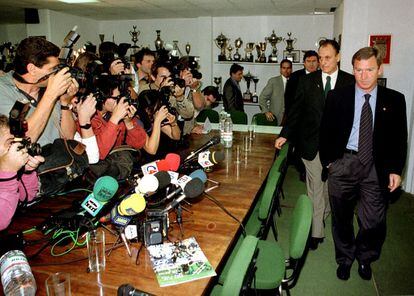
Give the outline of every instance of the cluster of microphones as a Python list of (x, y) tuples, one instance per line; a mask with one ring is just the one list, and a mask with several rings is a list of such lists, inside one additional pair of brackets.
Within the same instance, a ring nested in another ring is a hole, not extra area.
[[(134, 176), (128, 180), (129, 187), (124, 189), (123, 195), (119, 195), (119, 182), (110, 176), (100, 177), (95, 183), (92, 192), (79, 204), (54, 215), (49, 218), (40, 227), (43, 232), (49, 231), (53, 228), (67, 228), (78, 229), (82, 227), (85, 232), (101, 224), (112, 224), (115, 228), (129, 239), (145, 237), (141, 240), (147, 245), (159, 243), (166, 237), (168, 228), (168, 212), (181, 206), (181, 202), (199, 197), (204, 193), (207, 176), (203, 169), (213, 166), (224, 160), (224, 153), (220, 151), (209, 151), (210, 147), (219, 143), (218, 136), (213, 138), (186, 157), (182, 162), (180, 155), (172, 153), (166, 155), (164, 159), (145, 164), (141, 167), (142, 173)], [(158, 236), (153, 234), (154, 224), (160, 233)], [(159, 221), (158, 225), (153, 221)]]

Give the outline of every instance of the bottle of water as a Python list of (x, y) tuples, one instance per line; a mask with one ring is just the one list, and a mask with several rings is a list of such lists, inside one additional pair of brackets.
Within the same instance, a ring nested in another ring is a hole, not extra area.
[(226, 114), (225, 110), (223, 106), (222, 109), (219, 115), (219, 128), (220, 134), (221, 144), (224, 144), (223, 135), (222, 135), (224, 131), (224, 122), (227, 117), (227, 112)]
[(230, 148), (232, 147), (233, 135), (233, 124), (231, 119), (230, 114), (227, 114), (226, 118), (224, 122), (224, 126), (222, 136), (224, 148)]
[(6, 296), (34, 296), (36, 292), (37, 286), (26, 257), (22, 251), (18, 250), (11, 250), (4, 254), (0, 259), (0, 264), (1, 280), (4, 292)]

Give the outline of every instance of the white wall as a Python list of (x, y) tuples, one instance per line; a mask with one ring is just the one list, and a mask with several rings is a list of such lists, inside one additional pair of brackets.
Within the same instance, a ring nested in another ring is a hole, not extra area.
[[(352, 55), (360, 48), (368, 45), (370, 34), (392, 34), (390, 65), (384, 65), (384, 73), (383, 77), (387, 77), (387, 87), (400, 91), (405, 95), (407, 106), (407, 115), (410, 128), (413, 118), (413, 103), (414, 85), (413, 81), (414, 73), (414, 60), (413, 56), (414, 40), (412, 36), (414, 13), (414, 8), (412, 0), (397, 0), (393, 1), (383, 0), (367, 0), (363, 1), (343, 0), (344, 9), (342, 41), (342, 61), (341, 68), (347, 71), (352, 71), (351, 61)], [(412, 134), (411, 139), (411, 152), (408, 159), (406, 167), (406, 178), (405, 189), (414, 194), (414, 143)], [(409, 133), (413, 132), (412, 126)]]
[(343, 27), (343, 23), (344, 5), (342, 1), (338, 8), (335, 10), (334, 17), (334, 21), (333, 36), (338, 40), (339, 35), (342, 34)]
[(3, 24), (5, 25), (0, 25), (0, 43), (8, 42), (12, 42), (12, 44), (15, 44), (19, 42), (26, 37), (27, 33), (25, 24)]

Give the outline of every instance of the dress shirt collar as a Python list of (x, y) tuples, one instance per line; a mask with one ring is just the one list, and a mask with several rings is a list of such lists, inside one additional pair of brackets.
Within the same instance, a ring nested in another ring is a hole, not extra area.
[(335, 87), (336, 82), (338, 75), (339, 70), (337, 67), (336, 71), (331, 74), (329, 74), (322, 72), (322, 76), (323, 86), (325, 89), (327, 75), (331, 77), (330, 85), (331, 83), (331, 89), (334, 89)]

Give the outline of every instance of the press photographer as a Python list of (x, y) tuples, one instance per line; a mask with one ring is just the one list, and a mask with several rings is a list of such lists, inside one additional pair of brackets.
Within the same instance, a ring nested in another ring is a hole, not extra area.
[(26, 148), (24, 148), (20, 142), (14, 142), (14, 137), (10, 132), (8, 118), (4, 115), (0, 115), (0, 207), (2, 210), (2, 215), (0, 215), (0, 230), (7, 228), (19, 204), (24, 205), (31, 201), (35, 198), (38, 191), (38, 179), (35, 170), (40, 163), (44, 161), (43, 157), (37, 155), (33, 156), (29, 155)]
[[(2, 98), (2, 103), (0, 106), (0, 113), (6, 114), (10, 111), (16, 100), (24, 102), (30, 102), (31, 107), (26, 118), (28, 125), (27, 135), (33, 142), (37, 142), (42, 145), (53, 142), (53, 140), (62, 136), (69, 138), (73, 137), (75, 130), (75, 124), (71, 114), (60, 113), (60, 106), (67, 106), (78, 91), (78, 83), (72, 78), (68, 68), (64, 68), (56, 72), (56, 68), (59, 64), (59, 57), (60, 49), (55, 45), (41, 37), (30, 37), (21, 41), (16, 51), (16, 55), (14, 61), (14, 71), (9, 72), (0, 78), (0, 94)], [(62, 134), (58, 133), (60, 127)]]

